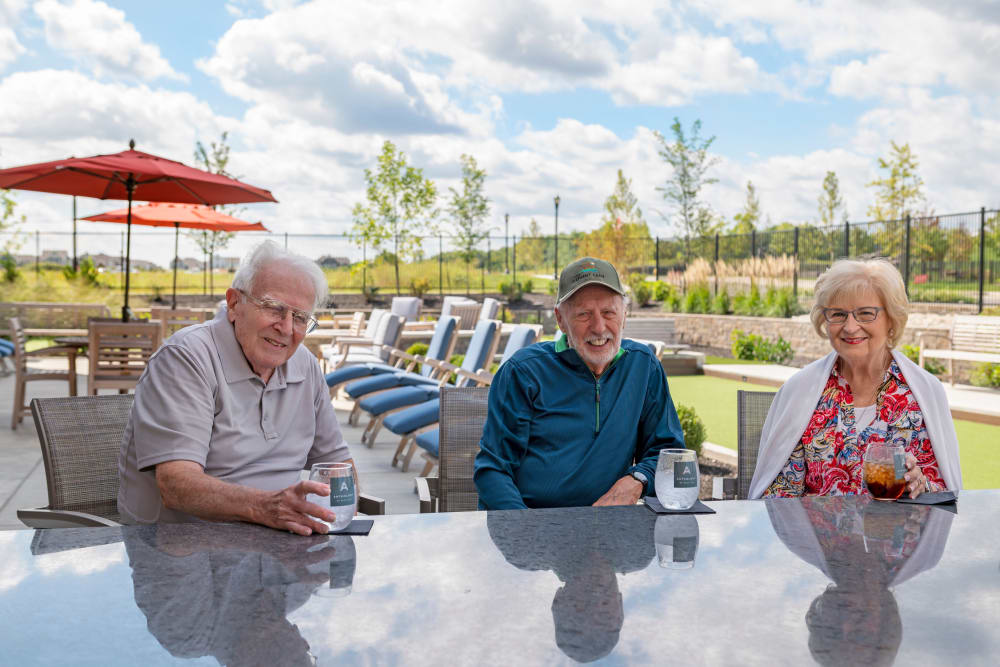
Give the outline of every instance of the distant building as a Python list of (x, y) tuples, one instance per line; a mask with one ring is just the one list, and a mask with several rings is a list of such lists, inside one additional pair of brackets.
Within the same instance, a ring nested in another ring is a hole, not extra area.
[(231, 271), (235, 271), (239, 266), (241, 259), (240, 257), (225, 257), (217, 255), (213, 257), (213, 265), (214, 270)]
[[(196, 258), (186, 257), (182, 257), (177, 260), (178, 270), (186, 271), (199, 272), (204, 270), (204, 264), (202, 260)], [(172, 270), (174, 264), (174, 260), (171, 260), (169, 265)]]
[(348, 257), (337, 257), (326, 255), (320, 257), (317, 263), (324, 268), (337, 268), (343, 266), (347, 266), (351, 263)]

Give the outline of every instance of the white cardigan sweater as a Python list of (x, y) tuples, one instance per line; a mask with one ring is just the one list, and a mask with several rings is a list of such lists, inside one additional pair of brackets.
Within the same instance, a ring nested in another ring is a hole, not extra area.
[[(837, 353), (833, 351), (825, 357), (811, 363), (788, 379), (775, 396), (762, 429), (757, 462), (749, 493), (749, 498), (760, 498), (787, 462), (793, 450), (807, 427), (837, 358)], [(943, 386), (937, 378), (915, 364), (899, 351), (892, 349), (892, 354), (923, 413), (926, 427), (942, 478), (949, 490), (958, 491), (962, 484), (957, 437)]]

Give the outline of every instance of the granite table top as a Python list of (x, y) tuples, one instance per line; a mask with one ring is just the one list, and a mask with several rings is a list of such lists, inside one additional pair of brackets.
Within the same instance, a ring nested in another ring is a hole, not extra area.
[(1000, 491), (964, 491), (952, 507), (883, 503), (862, 497), (712, 502), (713, 515), (656, 515), (644, 506), (382, 516), (367, 536), (297, 536), (247, 524), (196, 524), (0, 532), (0, 662), (20, 665), (299, 664), (569, 664), (596, 661), (607, 664), (847, 664), (994, 665), (1000, 649)]

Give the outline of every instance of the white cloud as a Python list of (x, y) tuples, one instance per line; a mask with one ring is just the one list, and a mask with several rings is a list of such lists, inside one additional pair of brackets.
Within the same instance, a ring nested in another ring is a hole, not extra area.
[(133, 78), (148, 81), (163, 77), (186, 81), (185, 76), (176, 72), (162, 56), (158, 46), (145, 42), (134, 26), (126, 20), (124, 12), (97, 0), (72, 0), (68, 5), (55, 0), (41, 0), (34, 5), (34, 11), (43, 21), (46, 40), (51, 48), (65, 52), (92, 70), (95, 75)]
[(18, 39), (13, 27), (17, 22), (25, 3), (23, 0), (0, 0), (0, 70), (17, 59), (17, 57), (25, 52), (25, 48)]

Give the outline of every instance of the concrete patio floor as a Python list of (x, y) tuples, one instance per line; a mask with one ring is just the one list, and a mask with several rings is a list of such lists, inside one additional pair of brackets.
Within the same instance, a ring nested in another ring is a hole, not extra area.
[[(48, 501), (42, 458), (33, 420), (30, 416), (25, 417), (16, 431), (9, 429), (13, 404), (14, 378), (12, 374), (0, 377), (0, 530), (22, 529), (26, 527), (17, 519), (16, 509), (46, 506)], [(394, 469), (390, 463), (399, 438), (384, 430), (379, 434), (374, 447), (370, 449), (360, 444), (361, 429), (347, 426), (347, 402), (337, 401), (334, 404), (342, 430), (359, 470), (361, 488), (365, 493), (385, 499), (387, 514), (418, 513), (418, 500), (414, 491), (414, 479), (422, 469), (424, 461), (418, 454), (414, 456), (409, 473), (402, 473), (397, 465)], [(35, 381), (28, 384), (28, 398), (68, 396), (66, 382)], [(82, 396), (86, 391), (86, 359), (81, 359), (77, 365), (78, 393)], [(52, 360), (37, 361), (38, 364), (53, 364)]]

